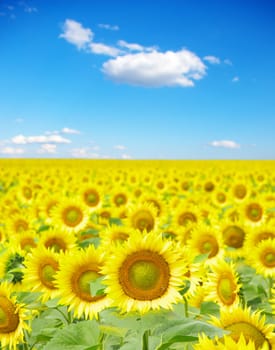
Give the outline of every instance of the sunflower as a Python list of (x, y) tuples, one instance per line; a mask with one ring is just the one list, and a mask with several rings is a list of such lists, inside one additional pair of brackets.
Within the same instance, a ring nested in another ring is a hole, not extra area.
[(21, 250), (27, 253), (31, 252), (31, 250), (37, 246), (38, 240), (38, 236), (35, 230), (29, 230), (28, 231), (24, 231), (19, 235), (15, 235), (9, 239), (12, 246), (19, 246)]
[(47, 248), (52, 249), (56, 252), (58, 253), (61, 251), (66, 252), (64, 251), (70, 250), (76, 247), (76, 238), (73, 233), (69, 232), (67, 232), (62, 228), (55, 227), (48, 230), (42, 231), (41, 236), (40, 234), (39, 245), (43, 245)]
[(221, 259), (211, 266), (212, 271), (207, 274), (207, 278), (203, 285), (205, 289), (205, 293), (206, 297), (205, 300), (217, 302), (220, 306), (230, 307), (239, 303), (239, 299), (238, 294), (240, 287), (238, 283), (238, 276), (235, 267), (233, 263), (228, 263), (222, 259)]
[(60, 195), (54, 194), (50, 194), (44, 192), (44, 191), (38, 196), (37, 201), (38, 202), (40, 202), (40, 208), (39, 215), (42, 220), (47, 224), (51, 224), (52, 222), (52, 211), (60, 201), (59, 196)]
[(251, 227), (245, 239), (244, 245), (247, 250), (251, 250), (252, 249), (260, 243), (268, 238), (275, 239), (275, 233), (274, 224), (270, 222), (266, 223), (262, 223), (260, 226)]
[(61, 227), (70, 232), (77, 232), (85, 227), (89, 219), (89, 214), (88, 210), (84, 204), (76, 197), (67, 198), (65, 197), (62, 201), (53, 208), (51, 212), (54, 225)]
[(92, 295), (91, 283), (102, 277), (100, 270), (103, 263), (103, 252), (98, 250), (91, 244), (86, 250), (72, 251), (64, 255), (60, 265), (60, 270), (57, 274), (56, 279), (56, 285), (59, 291), (60, 303), (62, 303), (69, 306), (69, 311), (73, 309), (75, 317), (81, 318), (83, 315), (87, 318), (97, 318), (100, 311), (106, 308), (111, 304), (111, 300), (109, 298), (104, 292), (99, 294)]
[(45, 246), (40, 246), (32, 250), (32, 254), (29, 254), (26, 258), (24, 263), (26, 268), (25, 270), (23, 283), (26, 289), (27, 290), (31, 289), (32, 291), (41, 292), (43, 293), (41, 297), (42, 302), (46, 301), (50, 298), (57, 297), (58, 291), (54, 283), (59, 266), (59, 255), (55, 252), (44, 247)]
[(228, 308), (221, 308), (220, 313), (220, 317), (219, 319), (213, 316), (211, 322), (218, 327), (231, 332), (228, 336), (229, 336), (236, 342), (238, 342), (242, 334), (248, 344), (250, 340), (254, 342), (256, 350), (258, 350), (265, 346), (269, 350), (274, 349), (275, 343), (274, 324), (265, 324), (265, 316), (258, 311), (252, 312), (250, 308), (242, 308), (239, 306), (235, 306), (229, 310)]
[(185, 227), (196, 226), (200, 220), (201, 218), (199, 210), (198, 211), (197, 206), (189, 204), (185, 205), (179, 204), (175, 211), (174, 215), (173, 216), (173, 223), (178, 226)]
[(250, 199), (247, 200), (242, 203), (242, 214), (244, 218), (244, 219), (250, 226), (254, 226), (262, 224), (265, 220), (267, 216), (266, 213), (266, 203), (264, 202), (262, 197), (258, 196), (258, 197)]
[(125, 242), (129, 237), (129, 235), (132, 230), (132, 229), (126, 226), (110, 225), (104, 229), (100, 231), (101, 245), (104, 246), (108, 247), (110, 244), (119, 245)]
[(246, 340), (242, 333), (237, 341), (236, 339), (236, 341), (229, 336), (225, 336), (220, 341), (217, 337), (213, 339), (209, 339), (204, 333), (199, 335), (199, 342), (193, 346), (193, 350), (269, 350), (268, 345), (269, 344), (265, 343), (261, 347), (257, 348), (254, 343), (253, 340), (246, 341)]
[(103, 199), (103, 193), (101, 187), (94, 184), (94, 183), (89, 182), (87, 183), (83, 183), (78, 191), (83, 202), (88, 208), (90, 211), (94, 211), (96, 209), (101, 206)]
[(137, 205), (133, 206), (129, 209), (128, 216), (125, 220), (125, 222), (126, 226), (130, 226), (131, 228), (136, 229), (142, 231), (140, 232), (145, 231), (149, 232), (156, 228), (158, 220), (157, 219), (157, 211), (155, 207), (151, 204), (145, 203), (138, 203)]
[(245, 258), (250, 265), (255, 268), (256, 272), (265, 276), (265, 277), (269, 276), (274, 277), (275, 275), (275, 238), (269, 238), (261, 241), (253, 250), (253, 254), (251, 254), (251, 249), (246, 250)]
[(232, 185), (231, 190), (232, 197), (235, 202), (241, 202), (247, 198), (249, 198), (251, 194), (250, 186), (246, 182), (234, 181), (236, 182)]
[(218, 226), (212, 225), (210, 226), (205, 224), (201, 224), (192, 230), (191, 239), (187, 242), (190, 250), (190, 255), (195, 256), (204, 254), (208, 254), (208, 257), (205, 263), (208, 264), (214, 264), (218, 258), (224, 256), (224, 249), (222, 241), (221, 233)]
[(24, 342), (24, 331), (28, 331), (30, 330), (26, 322), (28, 318), (26, 310), (23, 305), (18, 302), (15, 296), (11, 296), (12, 292), (11, 286), (6, 282), (2, 282), (0, 285), (0, 338), (1, 348), (6, 348), (16, 350), (18, 344)]
[(180, 251), (176, 250), (172, 242), (167, 240), (162, 240), (162, 235), (154, 231), (144, 234), (138, 230), (131, 232), (129, 239), (125, 244), (116, 247), (115, 255), (113, 251), (106, 257), (105, 264), (102, 269), (102, 273), (106, 275), (104, 282), (107, 286), (106, 292), (122, 312), (137, 311), (144, 313), (152, 309), (158, 309), (160, 308), (171, 309), (173, 303), (180, 301), (182, 297), (179, 291), (184, 282), (184, 275), (187, 271), (186, 262), (182, 257)]

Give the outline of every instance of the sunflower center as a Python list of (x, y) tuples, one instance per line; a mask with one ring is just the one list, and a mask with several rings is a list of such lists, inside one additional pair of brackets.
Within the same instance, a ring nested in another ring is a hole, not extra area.
[(247, 342), (249, 342), (249, 340), (252, 340), (255, 344), (256, 349), (258, 349), (264, 344), (266, 340), (264, 336), (257, 328), (250, 324), (245, 322), (238, 322), (225, 327), (225, 329), (231, 331), (230, 336), (233, 340), (237, 342), (238, 341), (241, 334), (242, 332)]
[(64, 251), (66, 250), (66, 246), (65, 242), (61, 239), (56, 237), (55, 237), (48, 239), (45, 243), (45, 247), (48, 248), (54, 248), (52, 249), (56, 252)]
[(274, 233), (270, 232), (262, 232), (258, 234), (255, 240), (255, 244), (259, 243), (260, 242), (269, 238), (273, 238), (275, 237)]
[(275, 252), (273, 251), (271, 251), (267, 250), (269, 251), (264, 251), (261, 256), (261, 260), (263, 264), (267, 267), (275, 267)]
[(236, 185), (234, 189), (234, 193), (235, 197), (239, 199), (243, 199), (246, 195), (247, 191), (245, 186), (241, 184), (237, 185)]
[(127, 198), (125, 194), (121, 193), (119, 194), (117, 194), (114, 198), (114, 202), (117, 207), (118, 205), (118, 207), (127, 203)]
[(57, 271), (58, 267), (58, 263), (56, 261), (53, 261), (46, 263), (42, 266), (41, 267), (39, 273), (40, 279), (43, 285), (50, 289), (56, 289), (55, 284), (54, 286), (55, 275)]
[(251, 204), (247, 206), (246, 214), (247, 214), (248, 219), (249, 219), (254, 222), (260, 221), (262, 217), (263, 212), (262, 208), (259, 204), (255, 203), (251, 203)]
[(236, 287), (234, 282), (232, 280), (232, 276), (228, 275), (229, 274), (225, 274), (223, 275), (222, 275), (218, 282), (217, 290), (219, 297), (224, 304), (229, 305), (233, 304), (236, 298), (236, 294), (235, 291)]
[(244, 240), (245, 236), (245, 233), (240, 227), (233, 225), (225, 228), (223, 232), (223, 236), (224, 242), (227, 246), (235, 248), (241, 248), (243, 245)]
[(191, 212), (185, 212), (180, 215), (179, 214), (178, 220), (178, 224), (182, 226), (185, 226), (189, 224), (189, 223), (193, 223), (197, 222), (197, 219), (195, 215)]
[(154, 227), (154, 218), (152, 214), (149, 211), (145, 210), (138, 210), (134, 215), (132, 219), (133, 227), (140, 230), (141, 231), (146, 230), (147, 232), (151, 231)]
[(225, 194), (220, 192), (221, 193), (218, 193), (216, 197), (218, 202), (220, 203), (224, 203), (226, 201), (226, 197)]
[(14, 228), (15, 226), (15, 230), (18, 234), (19, 233), (23, 231), (26, 231), (27, 230), (29, 226), (27, 222), (21, 219), (18, 219), (15, 223)]
[(17, 328), (19, 324), (19, 317), (18, 312), (15, 306), (10, 300), (3, 296), (0, 296), (0, 333), (4, 334), (14, 332)]
[(91, 207), (97, 206), (100, 200), (99, 194), (94, 190), (92, 189), (88, 190), (84, 193), (84, 200), (87, 205)]
[(215, 237), (214, 237), (210, 235), (204, 235), (201, 241), (200, 246), (200, 250), (201, 254), (205, 254), (209, 253), (208, 257), (210, 258), (215, 257), (219, 250), (219, 247)]
[(166, 291), (169, 285), (170, 275), (169, 266), (163, 257), (157, 253), (150, 251), (144, 250), (133, 253), (126, 258), (122, 264), (119, 271), (119, 281), (125, 294), (134, 299), (141, 300), (151, 300), (159, 298), (166, 293)]
[(27, 199), (31, 199), (32, 197), (32, 192), (31, 188), (27, 187), (23, 187), (23, 196)]
[(91, 293), (90, 283), (94, 281), (99, 277), (102, 276), (98, 273), (98, 269), (95, 265), (94, 267), (83, 266), (78, 272), (77, 274), (72, 277), (72, 285), (74, 293), (81, 299), (85, 301), (90, 302), (96, 301), (104, 297), (105, 295), (96, 296), (92, 296)]
[(78, 225), (82, 220), (83, 218), (83, 214), (81, 210), (78, 207), (72, 206), (65, 208), (63, 212), (63, 218), (64, 222), (67, 226), (74, 227)]
[(21, 248), (26, 251), (29, 252), (31, 251), (31, 249), (36, 247), (37, 245), (33, 238), (30, 237), (29, 239), (28, 237), (23, 239), (22, 239), (20, 243)]

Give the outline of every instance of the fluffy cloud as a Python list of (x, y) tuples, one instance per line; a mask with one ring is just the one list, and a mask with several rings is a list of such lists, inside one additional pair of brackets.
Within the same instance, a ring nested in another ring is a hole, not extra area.
[(205, 56), (203, 59), (208, 62), (212, 64), (220, 64), (221, 62), (219, 58), (214, 56), (208, 55), (210, 56)]
[(214, 147), (219, 147), (232, 149), (236, 149), (240, 148), (240, 145), (234, 141), (230, 140), (221, 140), (217, 141), (213, 141), (209, 144)]
[(71, 143), (71, 141), (59, 135), (47, 135), (31, 136), (17, 135), (12, 138), (11, 141), (14, 144), (22, 144), (41, 143)]
[(115, 57), (122, 53), (123, 52), (119, 49), (115, 47), (103, 44), (104, 43), (97, 43), (93, 42), (89, 44), (89, 48), (90, 48), (92, 53), (97, 54), (105, 55)]
[(239, 80), (240, 80), (238, 76), (235, 76), (232, 80), (232, 82), (239, 82)]
[(132, 157), (128, 154), (122, 154), (121, 157), (123, 159), (132, 159)]
[(156, 51), (147, 53), (143, 52), (121, 56), (109, 60), (103, 64), (103, 72), (111, 79), (117, 82), (140, 86), (156, 87), (167, 86), (179, 86), (183, 87), (190, 86), (194, 86), (194, 80), (202, 79), (206, 72), (206, 67), (199, 57), (189, 50), (184, 49), (176, 52), (171, 51), (161, 52)]
[(71, 156), (78, 158), (87, 158), (88, 156), (88, 150), (89, 152), (88, 148), (84, 148), (84, 147), (82, 148), (76, 148), (71, 150)]
[(11, 155), (19, 155), (25, 153), (24, 149), (20, 148), (7, 147), (3, 147), (5, 148), (0, 149), (0, 153), (2, 154)]
[(123, 145), (116, 145), (112, 148), (119, 150), (124, 150), (127, 148)]
[(62, 133), (67, 134), (80, 134), (80, 131), (73, 129), (65, 127), (61, 130)]
[(70, 43), (75, 45), (80, 49), (85, 48), (86, 44), (88, 44), (92, 40), (94, 35), (91, 29), (87, 28), (84, 28), (81, 23), (78, 22), (67, 18), (63, 26), (63, 32), (59, 37), (64, 39)]
[(37, 153), (47, 153), (51, 154), (56, 153), (56, 146), (57, 148), (56, 144), (44, 144), (42, 145), (41, 145), (40, 149), (38, 149)]
[(99, 24), (98, 27), (109, 30), (114, 31), (115, 31), (119, 30), (119, 26), (117, 25), (103, 24)]
[(157, 49), (154, 47), (145, 47), (139, 44), (135, 43), (129, 43), (123, 40), (119, 40), (117, 44), (121, 47), (124, 48), (125, 48), (131, 51), (147, 51), (149, 52), (154, 51)]

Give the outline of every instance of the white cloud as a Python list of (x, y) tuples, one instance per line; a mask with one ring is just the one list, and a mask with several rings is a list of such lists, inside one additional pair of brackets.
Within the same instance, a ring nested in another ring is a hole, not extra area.
[(25, 12), (30, 13), (38, 12), (37, 8), (35, 7), (26, 6), (24, 9)]
[(132, 157), (130, 155), (126, 154), (122, 154), (121, 157), (123, 159), (132, 159)]
[(14, 136), (11, 140), (12, 143), (17, 144), (22, 144), (41, 143), (71, 143), (71, 141), (59, 135), (44, 135), (32, 136), (16, 135), (18, 136)]
[(139, 44), (135, 43), (129, 43), (123, 40), (119, 40), (117, 43), (120, 47), (125, 48), (131, 51), (147, 51), (149, 52), (154, 51), (157, 49), (154, 47), (145, 47)]
[(80, 134), (80, 130), (79, 132), (78, 130), (65, 127), (61, 130), (62, 133), (67, 134)]
[(16, 118), (15, 121), (15, 123), (21, 123), (25, 120), (22, 118)]
[(156, 52), (129, 54), (121, 56), (109, 60), (103, 64), (103, 72), (111, 79), (118, 82), (132, 85), (152, 87), (171, 86), (179, 86), (183, 87), (190, 86), (194, 86), (194, 80), (202, 79), (206, 72), (206, 67), (199, 57), (189, 50), (184, 49), (176, 52), (168, 51), (163, 53), (154, 51)]
[(92, 40), (94, 35), (91, 29), (87, 28), (84, 28), (81, 23), (78, 22), (67, 18), (63, 26), (63, 32), (59, 37), (64, 39), (70, 43), (75, 45), (80, 49), (85, 48), (88, 43)]
[(123, 145), (116, 145), (112, 148), (119, 150), (124, 150), (127, 148)]
[(229, 59), (225, 59), (224, 62), (226, 64), (232, 66), (233, 64), (231, 60)]
[(99, 24), (98, 27), (109, 30), (114, 31), (115, 31), (119, 30), (119, 26), (117, 25), (103, 24)]
[(214, 147), (219, 147), (232, 149), (236, 149), (240, 148), (240, 145), (234, 141), (230, 140), (221, 140), (217, 141), (213, 141), (209, 144)]
[(38, 149), (37, 153), (49, 153), (51, 154), (56, 153), (56, 146), (57, 148), (56, 144), (44, 144)]
[(221, 62), (219, 58), (215, 56), (208, 55), (208, 56), (203, 57), (204, 60), (212, 64), (220, 64), (220, 62)]
[(89, 150), (90, 149), (82, 147), (84, 148), (76, 148), (71, 150), (71, 154), (73, 157), (80, 158), (87, 158), (88, 156), (88, 152)]
[(105, 55), (115, 57), (122, 53), (123, 52), (119, 49), (115, 47), (111, 46), (101, 43), (97, 43), (91, 42), (89, 45), (90, 48), (92, 53), (97, 54)]
[(19, 155), (25, 153), (24, 149), (20, 148), (7, 147), (3, 147), (5, 148), (0, 149), (0, 153), (2, 154), (13, 155)]
[(239, 80), (240, 80), (238, 76), (235, 76), (232, 80), (232, 82), (239, 82)]

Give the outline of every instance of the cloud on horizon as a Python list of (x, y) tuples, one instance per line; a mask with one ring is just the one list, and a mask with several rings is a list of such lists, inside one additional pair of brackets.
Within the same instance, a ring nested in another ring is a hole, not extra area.
[(220, 148), (237, 149), (241, 148), (240, 147), (240, 144), (236, 143), (235, 141), (229, 140), (221, 140), (217, 141), (213, 141), (209, 143), (210, 146)]

